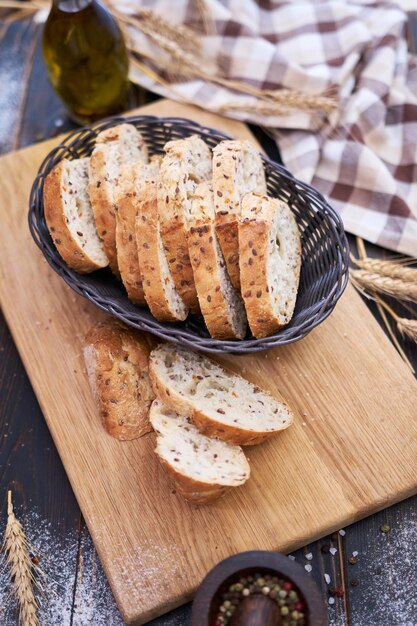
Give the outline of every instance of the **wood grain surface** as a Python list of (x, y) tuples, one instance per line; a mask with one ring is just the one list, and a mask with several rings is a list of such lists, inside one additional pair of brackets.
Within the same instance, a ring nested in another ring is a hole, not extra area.
[[(302, 342), (254, 357), (228, 357), (227, 361), (250, 379), (284, 395), (296, 413), (296, 424), (280, 437), (250, 451), (253, 477), (248, 485), (213, 506), (197, 510), (180, 501), (166, 483), (162, 471), (153, 458), (151, 438), (120, 444), (103, 433), (88, 389), (80, 351), (84, 330), (101, 315), (88, 303), (71, 292), (49, 268), (30, 239), (26, 224), (28, 190), (37, 168), (51, 144), (40, 144), (0, 160), (3, 177), (1, 210), (3, 227), (0, 237), (3, 253), (0, 263), (0, 295), (3, 309), (67, 472), (126, 621), (139, 623), (185, 601), (209, 567), (228, 554), (253, 547), (291, 550), (415, 492), (416, 430), (415, 418), (416, 386), (413, 378), (354, 290), (349, 289), (331, 317)], [(191, 117), (237, 136), (248, 135), (244, 126), (169, 102), (152, 104), (149, 113)]]

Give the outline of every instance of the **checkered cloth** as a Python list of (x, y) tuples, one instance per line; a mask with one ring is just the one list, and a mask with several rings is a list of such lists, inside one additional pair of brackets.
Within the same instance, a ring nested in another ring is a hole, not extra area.
[[(341, 213), (347, 231), (397, 252), (417, 256), (417, 57), (409, 55), (407, 45), (407, 16), (398, 2), (363, 0), (257, 0), (204, 0), (213, 23), (213, 32), (202, 37), (206, 58), (218, 62), (227, 78), (240, 80), (263, 89), (291, 88), (308, 93), (338, 92), (341, 101), (340, 110), (331, 115), (331, 123), (317, 128), (317, 119), (302, 111), (287, 116), (261, 115), (252, 110), (255, 99), (207, 81), (195, 79), (164, 86), (135, 69), (133, 78), (142, 85), (165, 96), (190, 102), (213, 111), (221, 110), (232, 117), (268, 127), (277, 142), (284, 164), (296, 176), (320, 190)], [(138, 6), (154, 10), (166, 19), (204, 31), (200, 2), (189, 0), (121, 0), (116, 3), (119, 10), (134, 11)], [(136, 44), (146, 53), (155, 54), (155, 48), (143, 35), (135, 31)], [(246, 106), (246, 112), (227, 110), (237, 102)]]

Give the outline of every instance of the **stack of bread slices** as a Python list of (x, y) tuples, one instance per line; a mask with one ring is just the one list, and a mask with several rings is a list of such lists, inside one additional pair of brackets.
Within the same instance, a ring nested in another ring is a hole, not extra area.
[(250, 478), (250, 467), (241, 446), (258, 444), (288, 427), (293, 418), (287, 406), (243, 378), (225, 369), (207, 357), (171, 344), (160, 344), (152, 349), (149, 337), (126, 327), (116, 320), (111, 319), (97, 325), (89, 331), (84, 348), (84, 356), (88, 375), (104, 426), (108, 433), (120, 440), (135, 439), (154, 429), (156, 436), (156, 455), (174, 480), (177, 491), (187, 500), (196, 504), (206, 504), (225, 494), (230, 488), (242, 485)]
[(184, 321), (189, 313), (202, 314), (210, 335), (217, 339), (244, 339), (248, 324), (254, 337), (267, 337), (289, 322), (294, 312), (300, 272), (301, 250), (298, 228), (289, 206), (282, 201), (267, 195), (264, 169), (260, 155), (249, 141), (224, 140), (212, 150), (196, 135), (166, 143), (163, 155), (149, 156), (145, 142), (133, 124), (122, 124), (103, 131), (98, 135), (90, 158), (62, 161), (47, 176), (44, 186), (45, 217), (56, 247), (67, 264), (76, 271), (85, 273), (109, 266), (116, 277), (122, 280), (130, 300), (139, 306), (148, 305), (153, 315), (160, 321)]

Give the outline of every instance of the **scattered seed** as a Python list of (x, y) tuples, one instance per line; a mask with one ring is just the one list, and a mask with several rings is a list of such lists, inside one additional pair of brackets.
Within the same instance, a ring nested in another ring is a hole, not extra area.
[(307, 572), (310, 573), (312, 570), (312, 565), (310, 564), (306, 564), (304, 567)]

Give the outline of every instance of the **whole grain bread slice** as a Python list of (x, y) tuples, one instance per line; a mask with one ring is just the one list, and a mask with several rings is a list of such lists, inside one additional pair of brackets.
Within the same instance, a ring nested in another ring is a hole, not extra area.
[(83, 351), (89, 381), (106, 431), (112, 436), (120, 440), (131, 440), (142, 436), (151, 430), (148, 417), (150, 406), (154, 398), (154, 394), (149, 377), (149, 356), (151, 344), (146, 334), (130, 329), (112, 318), (94, 326), (87, 334)]
[(154, 390), (159, 400), (178, 413), (189, 417), (198, 429), (205, 435), (218, 438), (233, 444), (242, 445), (250, 445), (257, 444), (287, 428), (292, 423), (292, 415), (287, 406), (256, 386), (234, 373), (225, 369), (210, 359), (179, 346), (168, 344), (161, 344), (152, 351), (150, 359), (150, 376)]
[(115, 188), (115, 198), (118, 209), (116, 216), (116, 238), (117, 260), (121, 277), (129, 298), (134, 303), (140, 305), (146, 304), (138, 255), (135, 231), (135, 223), (142, 191), (146, 181), (156, 179), (158, 175), (160, 158), (152, 157), (150, 163), (137, 162), (121, 166), (120, 175)]
[(185, 139), (172, 141), (166, 144), (164, 149), (166, 153), (161, 163), (160, 180), (158, 191), (158, 207), (163, 241), (171, 271), (176, 287), (187, 307), (193, 312), (199, 312), (199, 306), (189, 254), (187, 241), (188, 221), (191, 209), (192, 196), (197, 184), (211, 177), (211, 151), (204, 141), (197, 136), (192, 136)]
[(43, 190), (44, 202), (44, 213), (50, 234), (59, 253), (69, 267), (80, 273), (88, 273), (108, 266), (108, 260), (101, 240), (98, 236), (88, 193), (88, 157), (76, 160), (62, 160), (46, 177)]
[(301, 244), (297, 223), (288, 205), (277, 199), (251, 192), (243, 198), (241, 216), (239, 220), (239, 241), (241, 288), (250, 327), (254, 336), (258, 338), (267, 336), (277, 331), (291, 320), (295, 308), (301, 265)]
[(117, 262), (116, 237), (116, 213), (117, 209), (115, 201), (114, 192), (120, 173), (120, 169), (123, 164), (132, 163), (138, 161), (147, 162), (148, 158), (146, 145), (139, 131), (131, 124), (121, 124), (105, 130), (97, 135), (95, 147), (90, 158), (89, 171), (90, 180), (89, 189), (90, 198), (99, 235), (103, 241), (105, 251), (109, 259), (109, 264), (114, 274), (120, 279), (120, 274)]
[(189, 222), (188, 241), (189, 251), (200, 308), (210, 335), (214, 338), (223, 340), (228, 339), (243, 339), (246, 333), (247, 324), (245, 308), (240, 294), (232, 285), (225, 266), (225, 262), (216, 236), (214, 220), (215, 216), (211, 183), (205, 182), (199, 184), (195, 190)]
[(156, 399), (152, 404), (150, 412), (150, 421), (157, 434), (157, 445), (155, 451), (162, 464), (174, 480), (177, 491), (188, 501), (194, 504), (206, 504), (212, 502), (225, 494), (230, 488), (239, 486), (245, 483), (250, 475), (250, 468), (247, 460), (241, 448), (201, 434), (188, 418), (172, 411)]
[(142, 280), (142, 284), (146, 301), (154, 317), (160, 321), (183, 321), (187, 316), (188, 310), (176, 288), (166, 256), (160, 232), (160, 227), (158, 215), (157, 190), (157, 179), (146, 181), (143, 186), (138, 204), (138, 212), (135, 223), (135, 231), (139, 264)]
[(260, 156), (253, 144), (249, 141), (226, 140), (219, 143), (213, 150), (213, 187), (216, 216), (216, 230), (232, 283), (237, 290), (240, 286), (238, 231), (238, 220), (241, 210), (241, 198), (248, 192), (255, 191), (266, 194), (266, 184), (263, 164)]

